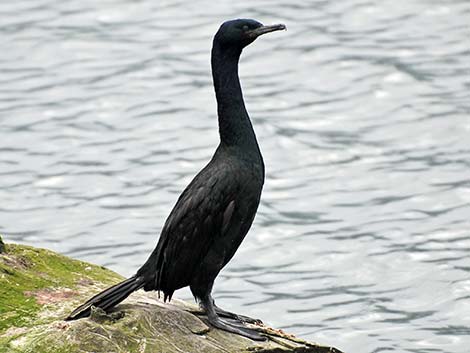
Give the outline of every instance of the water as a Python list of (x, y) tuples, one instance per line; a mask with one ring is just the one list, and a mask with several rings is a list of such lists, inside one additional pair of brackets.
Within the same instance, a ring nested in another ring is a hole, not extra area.
[[(220, 1), (90, 1), (24, 0), (0, 3), (0, 231), (7, 240), (49, 248), (71, 256), (107, 266), (127, 276), (139, 267), (153, 248), (164, 221), (182, 189), (210, 157), (218, 141), (209, 59), (212, 35), (224, 19), (249, 16), (267, 23), (287, 23), (288, 31), (267, 35), (245, 50), (240, 69), (246, 100), (266, 161), (267, 178), (260, 208), (254, 226), (237, 254), (216, 282), (215, 295), (220, 306), (254, 316), (305, 338), (336, 346), (347, 352), (469, 352), (470, 334), (470, 136), (470, 4), (466, 1)], [(189, 291), (179, 291), (177, 296), (190, 299)]]

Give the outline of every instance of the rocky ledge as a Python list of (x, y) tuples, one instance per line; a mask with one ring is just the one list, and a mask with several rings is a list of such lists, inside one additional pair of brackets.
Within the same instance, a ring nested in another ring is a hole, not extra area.
[(62, 320), (73, 308), (100, 290), (123, 279), (121, 276), (105, 268), (69, 258), (48, 250), (13, 244), (4, 244), (0, 237), (0, 353), (34, 352), (39, 353), (122, 353), (225, 352), (323, 352), (342, 352), (332, 347), (324, 346), (302, 340), (284, 332), (262, 325), (255, 327), (269, 338), (266, 342), (259, 342), (209, 327), (204, 316), (195, 305), (174, 299), (166, 304), (159, 300), (155, 293), (139, 291), (133, 294), (109, 314), (94, 309), (91, 318), (68, 322)]

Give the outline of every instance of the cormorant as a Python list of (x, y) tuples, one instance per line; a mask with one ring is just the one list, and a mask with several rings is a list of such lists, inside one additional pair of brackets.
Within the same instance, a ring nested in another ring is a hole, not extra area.
[[(211, 293), (214, 281), (218, 274), (233, 256), (251, 226), (258, 207), (264, 181), (264, 162), (244, 102), (238, 74), (238, 62), (243, 49), (262, 34), (285, 29), (283, 24), (265, 26), (252, 19), (238, 19), (224, 22), (214, 37), (211, 58), (213, 80), (217, 101), (220, 142), (211, 160), (196, 176), (182, 193), (164, 225), (157, 245), (148, 259), (135, 275), (101, 292), (73, 311), (65, 320), (72, 320), (90, 316), (91, 305), (107, 310), (113, 307), (139, 288), (164, 292), (164, 301), (170, 300), (175, 290), (189, 286), (192, 293), (206, 313), (210, 324), (218, 328), (256, 340), (264, 340), (265, 337), (242, 324), (252, 319), (227, 312), (215, 306)], [(233, 320), (222, 320), (219, 315)]]

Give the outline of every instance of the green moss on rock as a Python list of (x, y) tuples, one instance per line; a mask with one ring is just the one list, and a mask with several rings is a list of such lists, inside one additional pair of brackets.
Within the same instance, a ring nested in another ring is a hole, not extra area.
[(69, 322), (61, 321), (73, 308), (102, 289), (123, 279), (123, 277), (102, 267), (71, 259), (48, 250), (13, 244), (6, 244), (0, 256), (0, 353), (71, 353), (93, 352), (98, 353), (197, 352), (340, 352), (334, 348), (312, 344), (264, 326), (257, 328), (268, 336), (269, 340), (265, 342), (255, 342), (243, 337), (215, 329), (209, 327), (203, 316), (193, 315), (199, 308), (175, 299), (169, 304), (161, 303), (155, 294), (139, 291), (133, 294), (122, 304), (117, 306), (113, 313), (107, 314), (98, 310), (90, 318)]
[[(57, 314), (65, 313), (69, 308), (69, 304), (65, 309), (63, 304), (66, 299), (74, 297), (90, 288), (90, 293), (122, 279), (118, 274), (104, 268), (68, 258), (48, 250), (13, 244), (8, 244), (0, 257), (0, 333), (11, 327), (23, 327), (40, 322), (45, 322), (56, 319), (56, 315), (37, 316), (40, 311), (44, 313), (44, 309)], [(67, 300), (71, 305), (72, 300)]]
[(22, 333), (25, 329), (55, 321), (66, 315), (83, 297), (122, 279), (120, 275), (102, 267), (71, 259), (48, 250), (13, 244), (6, 244), (3, 251), (0, 255), (0, 353), (5, 344)]

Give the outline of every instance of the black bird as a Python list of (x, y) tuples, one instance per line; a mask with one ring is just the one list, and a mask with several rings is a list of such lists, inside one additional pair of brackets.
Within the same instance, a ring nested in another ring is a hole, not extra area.
[[(283, 24), (265, 26), (252, 19), (238, 19), (223, 23), (214, 38), (211, 59), (213, 79), (217, 101), (220, 143), (211, 160), (196, 176), (182, 193), (163, 227), (158, 244), (144, 265), (130, 278), (101, 292), (73, 311), (65, 320), (72, 320), (90, 316), (91, 305), (107, 310), (113, 307), (140, 288), (164, 292), (164, 301), (170, 300), (175, 290), (189, 286), (192, 293), (206, 313), (210, 324), (217, 328), (245, 336), (255, 340), (264, 340), (263, 336), (242, 324), (253, 320), (223, 310), (215, 306), (211, 293), (214, 281), (220, 271), (232, 258), (251, 226), (258, 207), (264, 181), (264, 162), (244, 102), (238, 74), (238, 62), (243, 49), (262, 34), (285, 29)], [(222, 320), (219, 315), (233, 320)]]

